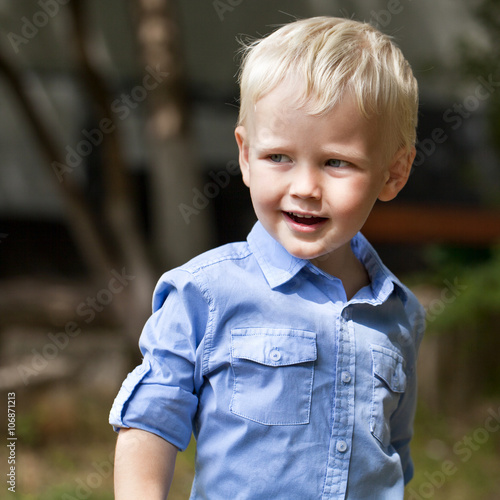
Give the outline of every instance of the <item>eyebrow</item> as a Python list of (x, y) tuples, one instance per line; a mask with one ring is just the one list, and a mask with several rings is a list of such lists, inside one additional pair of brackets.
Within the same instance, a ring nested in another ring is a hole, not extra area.
[(368, 157), (364, 155), (352, 150), (347, 148), (343, 151), (339, 151), (334, 148), (325, 147), (323, 153), (324, 151), (325, 156), (328, 156), (333, 159), (340, 159), (345, 158), (352, 161), (356, 163), (363, 162), (368, 162), (370, 161)]

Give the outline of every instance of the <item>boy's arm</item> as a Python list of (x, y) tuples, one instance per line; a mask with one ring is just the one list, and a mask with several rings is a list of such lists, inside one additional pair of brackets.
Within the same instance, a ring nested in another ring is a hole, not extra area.
[(141, 497), (150, 500), (166, 500), (174, 471), (177, 448), (162, 438), (149, 432), (132, 428), (122, 428), (119, 432), (116, 446), (114, 479), (115, 485), (115, 500), (136, 500)]

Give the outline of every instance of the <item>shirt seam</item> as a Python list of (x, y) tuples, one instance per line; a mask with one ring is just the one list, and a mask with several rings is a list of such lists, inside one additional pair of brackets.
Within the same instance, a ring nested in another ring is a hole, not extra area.
[(205, 278), (205, 270), (208, 268), (226, 261), (244, 260), (252, 255), (251, 251), (247, 248), (246, 252), (232, 253), (228, 255), (224, 255), (191, 269), (185, 266), (184, 270), (190, 274), (196, 282), (202, 295), (207, 303), (209, 312), (203, 338), (204, 340), (204, 346), (202, 356), (202, 376), (210, 372), (210, 361), (211, 355), (214, 349), (214, 333), (216, 330), (216, 302), (212, 294), (208, 282)]

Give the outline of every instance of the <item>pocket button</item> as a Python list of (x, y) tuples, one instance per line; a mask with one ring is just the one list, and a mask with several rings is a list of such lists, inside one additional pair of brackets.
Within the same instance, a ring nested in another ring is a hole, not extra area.
[(281, 358), (281, 354), (278, 349), (273, 349), (270, 353), (270, 357), (273, 362), (278, 362)]

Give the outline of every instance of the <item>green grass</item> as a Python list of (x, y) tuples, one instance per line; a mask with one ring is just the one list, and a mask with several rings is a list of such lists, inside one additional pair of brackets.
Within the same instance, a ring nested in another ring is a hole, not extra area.
[(431, 412), (421, 406), (417, 413), (415, 428), (415, 437), (412, 444), (412, 454), (415, 465), (415, 477), (408, 486), (406, 498), (410, 500), (432, 499), (437, 500), (492, 500), (500, 498), (500, 423), (495, 420), (492, 415), (497, 415), (500, 420), (500, 400), (478, 403), (466, 413), (462, 411), (453, 416), (447, 417)]
[[(112, 466), (115, 440), (115, 435), (107, 423), (107, 415), (111, 400), (78, 391), (60, 392), (52, 390), (27, 399), (19, 393), (18, 398), (23, 407), (19, 414), (17, 458), (17, 486), (15, 494), (8, 492), (5, 486), (0, 491), (0, 499), (39, 500), (72, 500), (76, 499), (113, 500)], [(430, 410), (421, 402), (417, 414), (412, 452), (415, 465), (415, 476), (407, 490), (406, 500), (497, 500), (500, 496), (500, 424), (492, 417), (497, 414), (500, 421), (500, 400), (485, 400), (467, 409), (447, 416)], [(193, 441), (186, 452), (179, 453), (169, 500), (186, 500), (189, 496), (193, 474), (195, 446)], [(5, 464), (4, 453), (2, 449), (0, 460)]]

